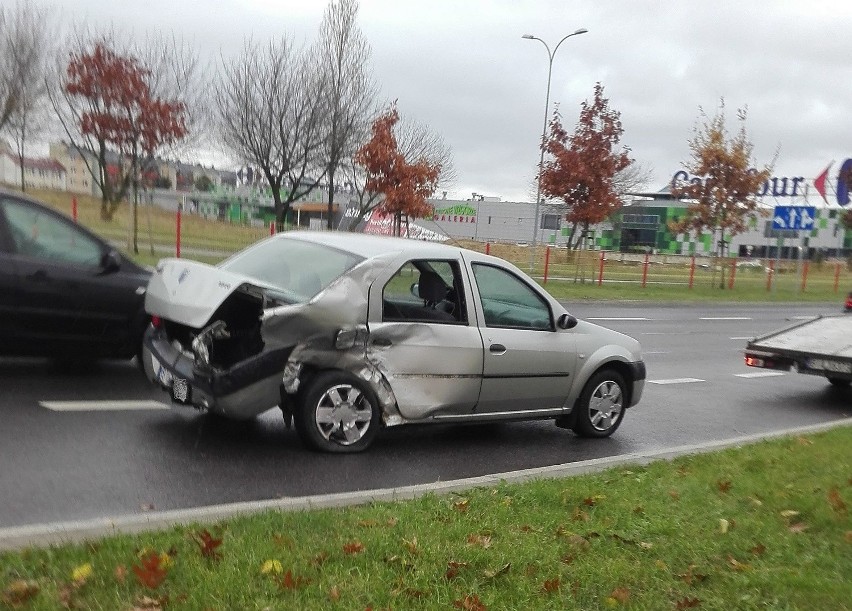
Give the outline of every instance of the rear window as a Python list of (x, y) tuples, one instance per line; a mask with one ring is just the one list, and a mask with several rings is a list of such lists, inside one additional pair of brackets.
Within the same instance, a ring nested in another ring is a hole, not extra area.
[(229, 271), (245, 275), (280, 288), (286, 301), (295, 302), (304, 302), (310, 299), (364, 259), (360, 256), (323, 245), (296, 239), (278, 238), (263, 240), (221, 263), (220, 267)]

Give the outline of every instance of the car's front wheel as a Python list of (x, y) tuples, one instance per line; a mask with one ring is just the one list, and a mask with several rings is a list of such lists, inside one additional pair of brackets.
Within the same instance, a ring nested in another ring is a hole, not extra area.
[(578, 435), (584, 437), (600, 438), (607, 437), (616, 431), (623, 419), (624, 415), (627, 388), (623, 376), (615, 370), (605, 369), (598, 372), (591, 377), (582, 391), (577, 407), (577, 411), (572, 429)]
[(356, 376), (342, 371), (322, 372), (311, 382), (298, 403), (294, 416), (297, 431), (305, 444), (317, 450), (338, 453), (350, 453), (362, 451), (368, 447), (378, 431), (380, 419), (378, 402), (372, 390)]

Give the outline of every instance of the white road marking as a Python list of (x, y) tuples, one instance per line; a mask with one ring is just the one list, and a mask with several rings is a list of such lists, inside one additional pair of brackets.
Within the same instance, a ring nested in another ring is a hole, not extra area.
[(729, 339), (738, 341), (749, 340), (754, 339), (755, 336), (744, 336), (740, 337), (732, 337)]
[(748, 320), (752, 320), (752, 317), (701, 317), (698, 319), (703, 320), (729, 321)]
[(654, 354), (668, 354), (671, 352), (667, 351), (643, 351), (644, 356), (645, 355)]
[(644, 317), (589, 317), (585, 319), (587, 320), (610, 321), (646, 321), (650, 319)]
[(784, 372), (762, 371), (764, 372), (755, 372), (739, 374), (733, 374), (737, 377), (746, 378), (757, 378), (768, 377), (781, 376), (785, 375)]
[(806, 316), (802, 315), (800, 316), (794, 316), (789, 318), (792, 320), (809, 320), (814, 319), (817, 317), (815, 316)]
[(652, 380), (647, 381), (650, 383), (663, 385), (674, 384), (690, 383), (699, 382), (706, 382), (702, 379), (692, 378), (676, 378), (674, 379)]
[(151, 400), (103, 400), (99, 401), (41, 401), (40, 405), (45, 408), (55, 411), (116, 411), (169, 409), (169, 406), (160, 402)]

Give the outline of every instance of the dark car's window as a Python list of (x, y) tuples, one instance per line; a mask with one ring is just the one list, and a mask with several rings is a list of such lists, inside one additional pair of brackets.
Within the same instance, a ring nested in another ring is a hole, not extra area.
[(383, 320), (390, 322), (433, 322), (450, 324), (467, 322), (466, 308), (458, 264), (452, 261), (430, 260), (413, 260), (403, 265), (385, 285), (383, 291)]
[(64, 263), (88, 266), (100, 266), (103, 251), (103, 246), (72, 224), (42, 209), (17, 200), (6, 199), (0, 201), (15, 252), (21, 255)]
[(324, 245), (296, 239), (276, 238), (265, 240), (224, 261), (220, 267), (229, 271), (246, 275), (282, 289), (283, 296), (287, 301), (304, 302), (309, 300), (339, 277), (362, 261), (362, 257)]
[(490, 265), (474, 264), (473, 269), (484, 312), (486, 326), (542, 330), (552, 330), (551, 313), (548, 304), (532, 287), (509, 271)]

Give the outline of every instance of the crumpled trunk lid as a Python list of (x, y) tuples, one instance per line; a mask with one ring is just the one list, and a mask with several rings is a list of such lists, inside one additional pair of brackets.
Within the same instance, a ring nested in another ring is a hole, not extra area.
[(244, 292), (259, 298), (265, 288), (275, 288), (243, 275), (230, 272), (220, 268), (191, 260), (168, 258), (160, 261), (149, 282), (145, 300), (145, 308), (148, 313), (180, 324), (199, 329), (205, 326), (217, 310), (230, 295), (238, 291)]

